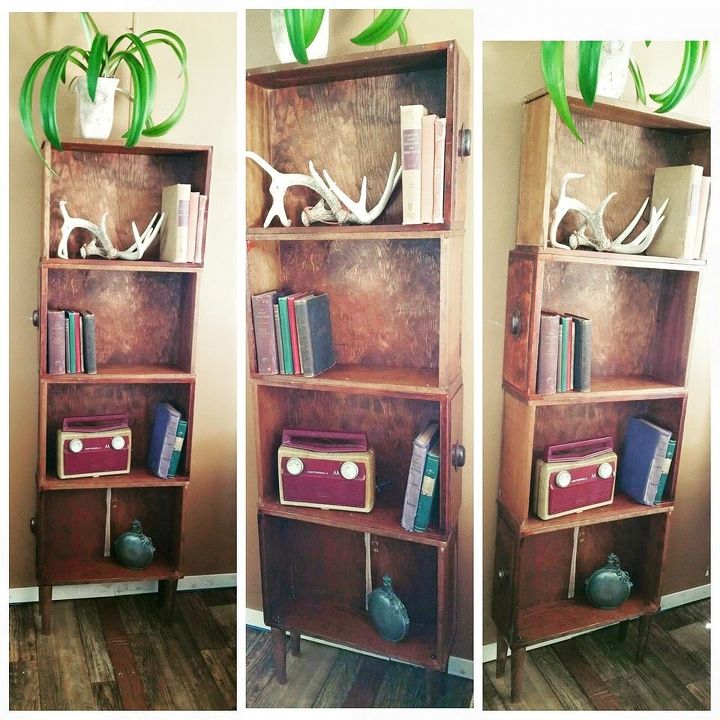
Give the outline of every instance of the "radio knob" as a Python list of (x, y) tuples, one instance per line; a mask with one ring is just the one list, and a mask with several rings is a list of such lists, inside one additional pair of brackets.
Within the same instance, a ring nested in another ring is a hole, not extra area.
[(342, 464), (340, 469), (340, 473), (344, 479), (349, 480), (353, 480), (358, 477), (359, 471), (359, 467), (355, 462), (347, 461)]
[(74, 438), (69, 443), (69, 450), (74, 453), (78, 453), (82, 451), (83, 447), (82, 439)]
[(612, 476), (613, 472), (612, 465), (607, 462), (603, 462), (598, 468), (597, 473), (600, 478), (606, 479)]
[(565, 488), (569, 486), (572, 479), (571, 475), (568, 471), (564, 470), (558, 473), (555, 479), (556, 485), (561, 488)]
[(114, 436), (111, 441), (111, 445), (113, 449), (118, 450), (122, 450), (125, 446), (125, 438), (122, 436)]
[(304, 466), (303, 461), (296, 457), (292, 457), (287, 460), (286, 466), (286, 470), (292, 475), (299, 475), (304, 470)]

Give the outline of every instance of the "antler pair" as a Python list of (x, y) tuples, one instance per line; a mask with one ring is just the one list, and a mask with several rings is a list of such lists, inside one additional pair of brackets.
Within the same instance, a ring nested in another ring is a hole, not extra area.
[(370, 210), (366, 210), (367, 198), (367, 178), (363, 176), (359, 200), (355, 202), (343, 192), (326, 171), (320, 177), (311, 160), (309, 164), (310, 175), (279, 172), (260, 156), (251, 151), (246, 151), (246, 156), (266, 171), (271, 176), (270, 192), (272, 203), (265, 219), (263, 227), (267, 227), (276, 216), (285, 227), (289, 227), (291, 223), (287, 216), (284, 206), (284, 196), (290, 186), (297, 185), (308, 187), (320, 195), (321, 199), (315, 206), (305, 208), (300, 216), (305, 227), (315, 222), (335, 223), (341, 225), (346, 223), (363, 224), (370, 224), (382, 213), (401, 177), (402, 167), (398, 167), (396, 152), (394, 154), (384, 191), (377, 204)]

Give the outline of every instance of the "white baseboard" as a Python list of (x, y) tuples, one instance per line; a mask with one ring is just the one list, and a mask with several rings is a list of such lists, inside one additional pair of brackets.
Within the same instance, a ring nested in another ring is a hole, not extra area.
[[(671, 608), (705, 599), (711, 596), (711, 584), (707, 584), (699, 587), (692, 588), (666, 595), (661, 598), (661, 610), (666, 610)], [(588, 632), (592, 632), (592, 629), (572, 634), (530, 646), (526, 649), (530, 650), (570, 639)], [(497, 654), (497, 643), (491, 643), (483, 646), (483, 663), (496, 660)]]
[[(473, 679), (473, 661), (468, 659), (451, 656), (448, 663), (448, 674), (466, 678)], [(264, 623), (263, 613), (258, 610), (246, 608), (246, 625), (252, 627), (265, 630), (271, 629)], [(345, 646), (313, 637), (309, 637), (302, 636), (307, 640), (334, 647), (355, 652), (382, 659), (390, 659), (385, 656), (381, 656), (370, 652), (349, 648)]]
[[(52, 593), (53, 600), (81, 599), (95, 597), (103, 597), (156, 592), (158, 585), (157, 581), (137, 581), (130, 582), (66, 585), (53, 586)], [(187, 576), (178, 581), (178, 590), (197, 590), (227, 587), (235, 587), (237, 583), (237, 573), (224, 574)], [(9, 593), (9, 600), (11, 604), (17, 603), (38, 602), (38, 586), (21, 588), (10, 588)]]

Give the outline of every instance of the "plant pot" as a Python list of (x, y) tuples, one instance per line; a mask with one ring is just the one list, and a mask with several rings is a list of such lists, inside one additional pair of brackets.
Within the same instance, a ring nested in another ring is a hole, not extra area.
[(78, 102), (78, 112), (79, 132), (81, 137), (87, 139), (107, 139), (112, 131), (114, 112), (114, 101), (118, 83), (118, 78), (98, 78), (95, 101), (91, 100), (88, 93), (86, 76), (79, 76), (73, 86)]
[(599, 64), (596, 96), (617, 99), (622, 95), (625, 87), (629, 70), (629, 61), (632, 43), (628, 41), (603, 41)]
[[(271, 10), (270, 18), (272, 38), (276, 54), (281, 63), (297, 62), (292, 50), (288, 36), (283, 10)], [(327, 57), (329, 44), (329, 10), (325, 10), (322, 22), (315, 38), (307, 49), (307, 55), (309, 60)]]

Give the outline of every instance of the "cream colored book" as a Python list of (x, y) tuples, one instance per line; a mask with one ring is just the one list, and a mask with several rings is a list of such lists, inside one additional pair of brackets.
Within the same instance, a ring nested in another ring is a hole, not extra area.
[(431, 223), (433, 215), (433, 200), (434, 178), (435, 123), (438, 115), (432, 114), (422, 117), (421, 173), (421, 223)]
[(197, 225), (199, 198), (200, 192), (190, 192), (188, 223), (188, 236), (186, 256), (186, 262), (194, 262), (195, 256)]
[(703, 167), (696, 165), (656, 168), (653, 185), (652, 206), (658, 208), (668, 199), (664, 220), (646, 251), (647, 255), (687, 259), (695, 257), (696, 235), (700, 202)]
[(421, 224), (421, 171), (422, 123), (423, 116), (427, 115), (427, 109), (421, 105), (400, 106), (401, 122), (402, 172), (403, 224)]
[(189, 210), (191, 186), (187, 184), (175, 184), (162, 189), (162, 210), (165, 214), (165, 220), (161, 231), (160, 254), (160, 261), (185, 263), (187, 258), (187, 250)]
[(702, 176), (701, 181), (700, 200), (697, 225), (696, 229), (695, 248), (693, 258), (701, 258), (703, 242), (707, 223), (707, 219), (710, 195), (710, 187), (711, 177)]
[(434, 167), (433, 190), (433, 213), (432, 222), (436, 223), (440, 223), (444, 222), (443, 210), (444, 196), (445, 143), (446, 137), (446, 118), (436, 118), (434, 126)]

